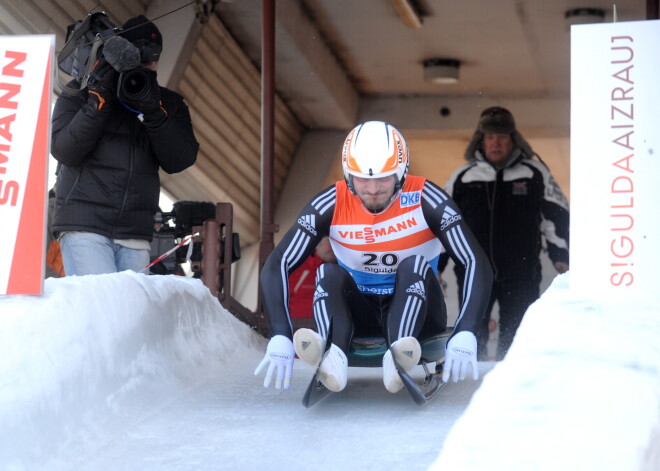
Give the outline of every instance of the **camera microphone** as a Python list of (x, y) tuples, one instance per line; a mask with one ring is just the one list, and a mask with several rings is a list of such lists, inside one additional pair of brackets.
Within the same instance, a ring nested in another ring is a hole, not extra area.
[(103, 54), (110, 65), (119, 72), (122, 72), (134, 69), (140, 65), (141, 61), (141, 55), (139, 49), (126, 39), (120, 36), (113, 36), (104, 42)]
[(104, 42), (103, 55), (111, 66), (120, 73), (117, 90), (117, 94), (120, 100), (126, 102), (139, 102), (148, 98), (155, 81), (154, 72), (140, 67), (141, 63), (141, 53), (138, 48), (125, 38), (118, 36), (113, 36)]

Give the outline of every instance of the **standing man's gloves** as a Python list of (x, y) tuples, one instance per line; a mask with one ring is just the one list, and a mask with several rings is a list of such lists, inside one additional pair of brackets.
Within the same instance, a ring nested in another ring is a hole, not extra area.
[(119, 74), (107, 61), (102, 55), (94, 65), (87, 83), (88, 93), (89, 99), (94, 101), (95, 108), (100, 111), (104, 107), (115, 101), (116, 95), (116, 88)]
[(268, 368), (264, 382), (264, 387), (269, 387), (272, 377), (274, 371), (277, 370), (275, 389), (281, 389), (283, 384), (285, 389), (289, 388), (293, 370), (293, 365), (295, 353), (293, 343), (288, 337), (281, 335), (275, 335), (270, 340), (268, 344), (266, 354), (254, 372), (255, 376), (259, 374), (267, 364)]
[(451, 373), (453, 381), (464, 380), (467, 374), (468, 368), (471, 364), (474, 380), (478, 380), (477, 355), (477, 341), (475, 335), (471, 332), (465, 330), (454, 335), (449, 341), (446, 347), (445, 361), (442, 378), (443, 382), (448, 382)]
[(162, 106), (160, 86), (157, 81), (157, 75), (156, 71), (145, 68), (139, 68), (124, 74), (121, 81), (125, 81), (124, 77), (133, 77), (134, 81), (138, 82), (142, 81), (146, 84), (145, 89), (149, 91), (139, 98), (139, 100), (121, 95), (120, 98), (124, 104), (134, 111), (142, 113), (144, 118), (144, 122), (157, 126), (163, 123), (167, 119), (168, 113)]

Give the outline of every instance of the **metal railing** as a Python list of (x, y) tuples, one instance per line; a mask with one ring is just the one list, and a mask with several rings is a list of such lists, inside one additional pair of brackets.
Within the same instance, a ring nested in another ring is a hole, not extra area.
[(231, 295), (231, 283), (232, 277), (231, 268), (232, 262), (236, 260), (239, 253), (238, 238), (233, 232), (233, 208), (231, 203), (216, 203), (216, 218), (204, 220), (203, 226), (194, 226), (192, 232), (198, 232), (195, 242), (201, 242), (202, 256), (198, 266), (191, 267), (193, 271), (201, 272), (201, 279), (215, 297), (217, 297), (221, 305), (241, 321), (247, 324), (263, 336), (268, 337), (268, 327), (264, 314), (260, 312), (254, 312), (245, 307)]

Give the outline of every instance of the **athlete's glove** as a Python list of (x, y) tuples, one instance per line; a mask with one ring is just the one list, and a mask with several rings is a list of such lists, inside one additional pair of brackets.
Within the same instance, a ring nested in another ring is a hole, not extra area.
[(474, 380), (478, 380), (477, 355), (477, 341), (475, 335), (471, 332), (465, 330), (454, 335), (449, 341), (446, 347), (445, 361), (442, 378), (443, 382), (448, 382), (451, 374), (453, 381), (464, 380), (467, 374), (468, 368), (471, 364)]
[(270, 339), (265, 356), (255, 370), (254, 375), (260, 374), (264, 367), (268, 364), (268, 368), (264, 382), (264, 387), (269, 387), (274, 370), (277, 370), (275, 389), (281, 389), (283, 384), (285, 389), (289, 388), (292, 375), (294, 357), (295, 353), (292, 341), (288, 337), (281, 335), (275, 335)]

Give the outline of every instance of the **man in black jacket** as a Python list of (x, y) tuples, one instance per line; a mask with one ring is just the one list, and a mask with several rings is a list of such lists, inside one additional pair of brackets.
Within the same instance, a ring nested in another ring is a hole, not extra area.
[[(540, 255), (543, 235), (547, 244), (549, 256), (558, 272), (563, 273), (568, 270), (569, 215), (567, 200), (543, 162), (532, 159), (535, 155), (528, 143), (516, 129), (514, 118), (508, 110), (500, 107), (491, 107), (482, 112), (477, 129), (465, 152), (466, 163), (451, 176), (445, 188), (459, 206), (465, 220), (491, 261), (494, 274), (494, 282), (490, 302), (477, 337), (480, 359), (484, 359), (489, 332), (490, 315), (494, 302), (498, 300), (500, 330), (496, 358), (501, 360), (508, 350), (527, 309), (539, 296), (541, 277)], [(461, 267), (455, 268), (460, 287), (463, 275)], [(440, 260), (439, 269), (443, 269), (447, 262), (447, 255)]]
[(117, 96), (118, 72), (101, 56), (94, 68), (87, 87), (77, 95), (61, 94), (54, 108), (52, 126), (52, 153), (61, 165), (58, 174), (56, 203), (53, 228), (59, 235), (66, 275), (98, 274), (130, 270), (139, 271), (147, 266), (154, 221), (160, 193), (159, 167), (169, 174), (180, 172), (194, 164), (199, 147), (194, 135), (189, 111), (182, 96), (157, 84), (156, 71), (162, 46), (162, 37), (157, 27), (142, 15), (127, 21), (123, 26), (121, 35), (139, 50), (141, 63), (151, 84), (149, 93), (136, 102), (121, 101)]

